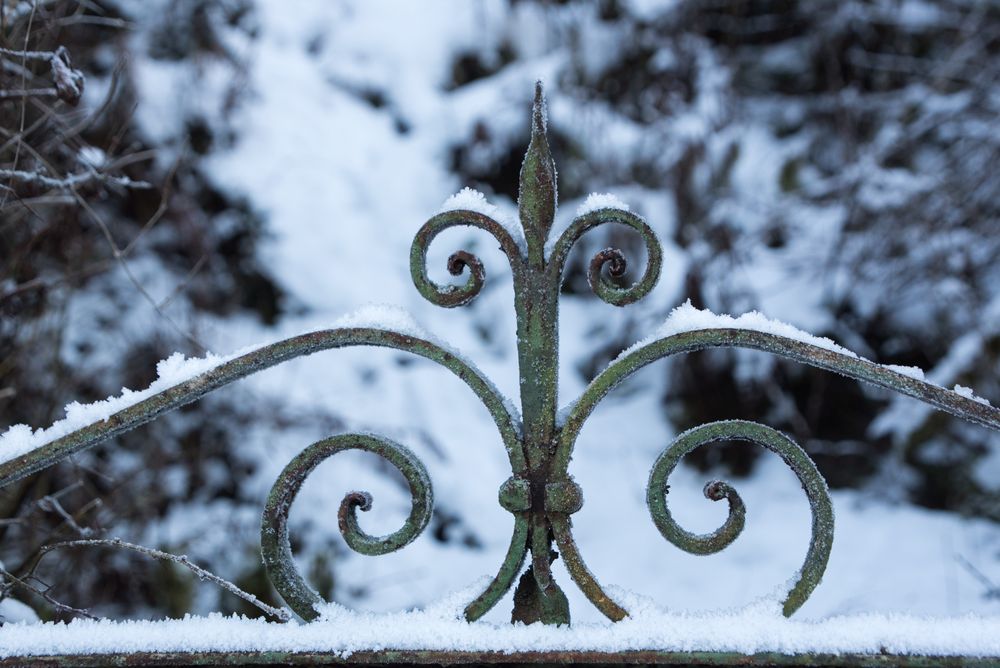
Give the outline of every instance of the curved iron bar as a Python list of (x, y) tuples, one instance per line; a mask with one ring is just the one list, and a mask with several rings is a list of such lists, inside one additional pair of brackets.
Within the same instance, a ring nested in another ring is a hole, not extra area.
[(718, 441), (739, 440), (753, 442), (778, 454), (799, 479), (807, 496), (812, 514), (812, 527), (810, 545), (804, 562), (783, 604), (783, 615), (790, 616), (806, 601), (820, 581), (828, 563), (833, 541), (834, 513), (826, 482), (807, 453), (789, 437), (774, 429), (758, 423), (740, 420), (728, 420), (708, 423), (684, 432), (658, 457), (651, 471), (647, 489), (647, 502), (653, 521), (662, 535), (674, 545), (690, 553), (702, 555), (717, 553), (732, 544), (742, 532), (745, 522), (745, 506), (737, 491), (724, 481), (711, 481), (703, 488), (706, 498), (715, 501), (727, 499), (729, 506), (728, 517), (719, 529), (707, 535), (693, 534), (680, 527), (673, 518), (666, 503), (667, 479), (683, 457), (702, 445)]
[(573, 445), (584, 422), (601, 400), (615, 387), (638, 370), (657, 360), (677, 354), (718, 347), (736, 347), (768, 352), (901, 393), (929, 404), (939, 409), (985, 427), (1000, 430), (1000, 408), (976, 401), (934, 384), (905, 375), (872, 361), (776, 334), (737, 328), (711, 328), (680, 333), (644, 344), (614, 361), (591, 382), (568, 413), (561, 432), (555, 462), (556, 469), (564, 472), (571, 457)]
[(514, 514), (515, 525), (509, 547), (498, 573), (483, 592), (473, 601), (467, 605), (464, 611), (465, 618), (469, 621), (475, 621), (491, 610), (510, 589), (513, 585), (514, 581), (520, 573), (526, 558), (528, 549), (529, 526), (526, 513), (520, 512)]
[[(448, 369), (468, 385), (484, 404), (498, 428), (514, 473), (523, 475), (527, 467), (522, 445), (519, 418), (508, 411), (503, 398), (480, 372), (453, 353), (433, 342), (416, 336), (374, 327), (346, 327), (303, 334), (264, 346), (223, 363), (213, 369), (163, 391), (113, 414), (106, 419), (83, 427), (37, 449), (0, 464), (0, 487), (30, 475), (74, 454), (148, 422), (164, 413), (197, 400), (206, 394), (247, 376), (295, 358), (329, 349), (359, 346), (387, 347), (418, 355), (435, 362)], [(499, 572), (484, 592), (466, 608), (467, 619), (474, 620), (490, 609), (511, 586), (518, 574), (525, 555), (526, 520), (515, 514), (515, 525), (508, 554)]]
[(487, 231), (500, 243), (500, 248), (508, 257), (516, 283), (524, 264), (524, 258), (520, 248), (508, 229), (492, 218), (481, 213), (464, 209), (440, 213), (428, 220), (415, 235), (410, 251), (410, 266), (412, 279), (420, 294), (434, 304), (449, 308), (469, 304), (480, 292), (485, 282), (485, 269), (478, 257), (466, 251), (458, 251), (449, 257), (447, 265), (449, 273), (455, 276), (461, 275), (465, 269), (469, 268), (469, 277), (464, 285), (440, 285), (430, 279), (427, 273), (427, 253), (430, 245), (437, 236), (446, 229), (459, 226), (473, 227)]
[(595, 294), (604, 301), (615, 306), (623, 306), (636, 302), (650, 292), (659, 280), (662, 264), (662, 248), (654, 232), (642, 218), (625, 210), (613, 208), (602, 208), (577, 217), (555, 242), (548, 260), (547, 269), (557, 284), (561, 282), (567, 258), (572, 247), (585, 233), (603, 224), (614, 223), (626, 226), (639, 233), (646, 247), (647, 253), (646, 267), (641, 279), (628, 288), (619, 288), (604, 276), (602, 270), (606, 264), (612, 277), (620, 277), (626, 273), (627, 261), (622, 251), (616, 248), (607, 248), (596, 253), (589, 264), (588, 279)]
[(192, 402), (213, 391), (257, 372), (299, 357), (330, 349), (361, 346), (385, 347), (415, 354), (435, 362), (451, 371), (468, 385), (484, 404), (498, 428), (514, 472), (523, 471), (526, 465), (522, 449), (518, 416), (509, 414), (503, 398), (481, 373), (452, 352), (431, 341), (412, 335), (374, 327), (346, 327), (307, 333), (266, 345), (239, 356), (189, 380), (178, 384), (113, 414), (106, 419), (79, 429), (35, 450), (0, 464), (0, 487), (38, 471), (60, 460), (150, 421), (164, 413)]
[(406, 478), (411, 494), (411, 512), (401, 528), (387, 536), (375, 537), (363, 531), (358, 524), (357, 510), (370, 511), (373, 500), (368, 492), (349, 492), (342, 501), (338, 514), (340, 530), (349, 547), (359, 553), (371, 556), (385, 554), (398, 550), (412, 542), (425, 528), (431, 518), (433, 502), (432, 486), (426, 468), (410, 450), (395, 442), (375, 435), (361, 434), (344, 434), (322, 440), (311, 445), (294, 458), (283, 470), (270, 490), (262, 516), (260, 540), (263, 560), (268, 577), (283, 600), (303, 619), (310, 621), (319, 616), (318, 608), (324, 601), (306, 582), (295, 566), (289, 541), (288, 518), (291, 507), (304, 481), (324, 460), (341, 451), (354, 449), (375, 453), (388, 461)]
[(549, 516), (554, 536), (564, 563), (573, 580), (592, 604), (611, 621), (617, 622), (628, 616), (627, 610), (614, 601), (604, 590), (583, 559), (572, 535), (570, 518), (566, 516)]
[[(897, 372), (868, 360), (775, 334), (751, 330), (727, 328), (712, 328), (679, 333), (640, 346), (613, 362), (591, 382), (569, 411), (561, 428), (553, 460), (553, 476), (565, 476), (576, 440), (586, 420), (600, 401), (620, 383), (640, 369), (660, 359), (677, 354), (717, 347), (737, 347), (765, 351), (892, 390), (922, 401), (954, 415), (989, 428), (1000, 430), (1000, 408), (978, 402), (936, 385)], [(574, 580), (592, 603), (612, 620), (621, 619), (625, 611), (614, 603), (587, 568), (569, 534), (568, 525), (557, 529), (553, 523), (555, 536)], [(803, 586), (794, 599), (790, 596), (785, 605), (785, 614), (790, 614), (805, 601), (815, 584)], [(819, 581), (826, 561), (809, 577)], [(816, 518), (814, 514), (812, 545), (817, 543)]]

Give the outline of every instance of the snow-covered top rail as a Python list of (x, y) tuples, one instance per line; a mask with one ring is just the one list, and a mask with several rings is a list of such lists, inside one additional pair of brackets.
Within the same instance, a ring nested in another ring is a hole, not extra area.
[[(597, 609), (624, 630), (592, 651), (644, 650), (625, 662), (663, 662), (696, 657), (690, 650), (708, 651), (697, 660), (727, 663), (746, 646), (772, 657), (810, 648), (782, 635), (781, 621), (772, 619), (758, 629), (772, 640), (755, 644), (743, 636), (718, 647), (648, 634), (641, 641), (629, 635), (651, 614), (626, 593), (606, 591), (587, 566), (573, 537), (570, 516), (581, 508), (584, 495), (568, 470), (575, 442), (586, 419), (609, 392), (642, 367), (669, 356), (714, 347), (735, 347), (761, 350), (896, 391), (984, 427), (1000, 430), (1000, 410), (965, 388), (946, 389), (927, 381), (919, 370), (879, 365), (830, 342), (753, 312), (735, 318), (696, 309), (689, 302), (675, 309), (654, 335), (635, 344), (607, 366), (573, 403), (557, 410), (558, 303), (564, 267), (571, 248), (589, 230), (611, 222), (637, 231), (647, 247), (647, 264), (636, 282), (624, 284), (628, 263), (620, 249), (605, 248), (591, 259), (588, 276), (593, 290), (604, 301), (621, 307), (644, 297), (659, 280), (662, 248), (648, 223), (610, 196), (591, 196), (568, 227), (556, 236), (551, 234), (556, 207), (556, 174), (546, 138), (544, 104), (539, 84), (532, 115), (531, 138), (522, 168), (517, 220), (506, 220), (477, 192), (465, 190), (450, 200), (416, 232), (409, 259), (415, 287), (431, 302), (448, 308), (467, 304), (481, 292), (486, 274), (480, 259), (465, 250), (450, 255), (447, 267), (454, 276), (468, 275), (463, 285), (441, 285), (427, 277), (427, 249), (440, 232), (459, 225), (479, 228), (494, 236), (511, 264), (514, 286), (520, 378), (520, 411), (473, 364), (393, 309), (370, 308), (324, 329), (245, 349), (230, 355), (187, 360), (177, 355), (159, 363), (157, 381), (143, 391), (129, 391), (95, 404), (66, 406), (66, 418), (43, 430), (17, 425), (0, 436), (0, 485), (6, 485), (244, 377), (291, 359), (330, 349), (358, 346), (388, 347), (433, 360), (463, 380), (488, 408), (509, 458), (511, 477), (499, 488), (498, 501), (515, 519), (509, 547), (498, 572), (465, 598), (453, 616), (463, 624), (476, 621), (497, 604), (518, 578), (511, 621), (569, 626), (570, 606), (550, 567), (557, 550), (574, 582)], [(402, 444), (368, 433), (335, 435), (307, 447), (283, 469), (266, 500), (261, 523), (261, 556), (272, 583), (290, 609), (305, 621), (330, 622), (331, 609), (304, 580), (294, 564), (288, 537), (288, 513), (304, 480), (324, 459), (349, 448), (377, 453), (398, 469), (409, 483), (413, 508), (400, 530), (386, 536), (372, 536), (358, 526), (357, 511), (371, 508), (372, 497), (363, 491), (346, 495), (339, 509), (340, 530), (351, 549), (372, 556), (401, 549), (424, 531), (434, 505), (432, 484), (423, 463)], [(805, 450), (783, 434), (759, 423), (731, 420), (705, 424), (680, 435), (656, 460), (647, 483), (647, 502), (654, 525), (669, 542), (692, 554), (713, 554), (734, 543), (744, 527), (745, 506), (738, 492), (726, 482), (712, 481), (705, 486), (706, 498), (728, 502), (729, 513), (721, 528), (700, 536), (678, 526), (667, 504), (668, 478), (683, 456), (699, 446), (726, 440), (746, 440), (776, 452), (801, 481), (812, 510), (812, 534), (805, 560), (773, 607), (788, 618), (804, 603), (823, 577), (833, 540), (834, 516), (827, 485)], [(448, 630), (463, 642), (431, 647), (433, 638), (415, 639), (400, 625), (379, 647), (400, 652), (373, 657), (370, 662), (403, 661), (442, 663), (491, 660), (483, 652), (537, 652), (535, 658), (601, 662), (586, 653), (553, 655), (566, 649), (558, 635), (538, 631), (539, 644), (524, 643), (514, 630), (512, 645), (479, 644), (450, 618)], [(215, 622), (202, 628), (218, 627), (223, 637), (251, 634), (270, 652), (339, 651), (340, 660), (365, 649), (344, 639), (311, 645), (309, 625), (288, 625), (288, 634), (258, 629), (259, 623)], [(10, 625), (0, 628), (0, 658), (34, 653), (24, 639), (51, 633), (57, 653), (85, 652), (97, 641), (81, 626), (22, 631)], [(170, 642), (150, 641), (147, 651), (214, 651), (214, 662), (231, 655), (219, 642), (184, 642), (162, 627)], [(818, 652), (886, 652), (885, 642), (851, 636), (848, 642), (816, 645)], [(911, 641), (900, 641), (888, 651), (934, 654), (926, 629), (917, 624)], [(961, 653), (998, 656), (997, 634), (986, 631), (969, 636), (994, 640), (963, 646)], [(97, 623), (93, 629), (119, 639), (130, 635), (126, 627)], [(336, 623), (338, 629), (353, 628), (354, 618)], [(187, 634), (188, 626), (178, 621), (174, 630)], [(987, 622), (989, 628), (1000, 632), (1000, 621)], [(140, 651), (128, 644), (116, 652)], [(352, 630), (349, 638), (370, 637)]]

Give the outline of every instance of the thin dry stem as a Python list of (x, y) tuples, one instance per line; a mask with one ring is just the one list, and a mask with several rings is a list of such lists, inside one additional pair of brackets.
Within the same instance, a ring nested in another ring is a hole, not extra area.
[(40, 551), (41, 557), (55, 549), (95, 546), (114, 547), (128, 549), (153, 558), (176, 563), (192, 571), (200, 580), (212, 582), (225, 590), (255, 606), (264, 612), (284, 622), (290, 621), (292, 617), (288, 610), (271, 606), (261, 601), (254, 595), (244, 591), (232, 583), (191, 562), (186, 555), (177, 555), (136, 544), (127, 542), (117, 538), (110, 539), (82, 539), (51, 544), (43, 547)]

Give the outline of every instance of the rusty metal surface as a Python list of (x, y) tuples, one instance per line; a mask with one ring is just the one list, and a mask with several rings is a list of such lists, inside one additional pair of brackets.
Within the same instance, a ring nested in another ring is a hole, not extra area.
[(345, 657), (327, 653), (260, 652), (142, 653), (115, 655), (78, 655), (44, 656), (0, 660), (0, 668), (90, 668), (100, 666), (168, 666), (172, 667), (221, 665), (238, 666), (379, 666), (385, 668), (414, 665), (467, 667), (484, 666), (586, 666), (593, 668), (604, 666), (808, 666), (874, 667), (895, 666), (918, 668), (943, 667), (986, 668), (1000, 666), (1000, 657), (912, 656), (885, 653), (877, 654), (793, 654), (761, 653), (749, 655), (736, 653), (631, 651), (613, 653), (581, 651), (519, 652), (504, 654), (492, 652), (450, 652), (390, 649), (355, 653)]
[[(260, 370), (303, 355), (350, 346), (387, 346), (432, 360), (462, 379), (484, 404), (497, 426), (513, 475), (498, 489), (498, 503), (515, 517), (510, 545), (494, 579), (464, 613), (468, 621), (482, 617), (516, 584), (512, 621), (568, 624), (571, 618), (566, 596), (552, 574), (552, 560), (561, 558), (576, 585), (605, 616), (617, 622), (629, 613), (607, 593), (587, 566), (573, 537), (571, 516), (583, 506), (583, 492), (569, 473), (573, 449), (584, 423), (607, 394), (639, 369), (669, 356), (715, 347), (758, 349), (899, 392), (979, 425), (1000, 430), (1000, 409), (863, 359), (775, 334), (728, 328), (711, 328), (681, 333), (644, 343), (611, 363), (588, 386), (560, 421), (557, 417), (559, 293), (569, 251), (585, 233), (609, 223), (636, 231), (645, 244), (647, 263), (633, 284), (622, 283), (629, 266), (622, 251), (613, 247), (599, 251), (590, 262), (588, 277), (594, 293), (609, 305), (626, 306), (649, 294), (659, 278), (663, 257), (655, 232), (637, 215), (617, 208), (602, 208), (579, 215), (556, 239), (550, 239), (557, 198), (555, 166), (547, 142), (544, 97), (538, 84), (531, 116), (531, 138), (521, 171), (518, 203), (521, 231), (511, 229), (483, 213), (469, 210), (446, 211), (427, 220), (416, 234), (410, 252), (411, 277), (418, 292), (437, 306), (456, 307), (472, 302), (485, 285), (486, 270), (478, 256), (460, 249), (449, 256), (446, 269), (454, 276), (468, 275), (461, 285), (439, 285), (427, 276), (428, 247), (442, 231), (458, 226), (478, 228), (493, 236), (510, 263), (513, 280), (520, 386), (520, 415), (475, 368), (442, 346), (418, 336), (376, 327), (342, 328), (299, 335), (252, 351), (0, 466), (1, 487)], [(403, 446), (373, 434), (345, 434), (314, 443), (288, 465), (273, 486), (262, 517), (261, 542), (266, 571), (285, 602), (303, 619), (314, 619), (321, 600), (296, 571), (287, 538), (287, 516), (298, 489), (319, 462), (345, 449), (360, 449), (379, 454), (401, 471), (411, 487), (412, 510), (402, 529), (386, 537), (372, 537), (359, 529), (356, 513), (372, 506), (372, 496), (360, 491), (345, 496), (339, 514), (340, 528), (350, 548), (364, 554), (382, 554), (402, 548), (424, 530), (433, 506), (432, 486), (422, 463)], [(783, 609), (789, 616), (802, 605), (822, 579), (833, 539), (833, 514), (826, 485), (809, 456), (787, 436), (762, 425), (741, 420), (706, 424), (683, 434), (663, 451), (653, 468), (647, 486), (647, 502), (654, 523), (668, 542), (695, 554), (712, 554), (730, 545), (742, 531), (746, 509), (736, 489), (722, 481), (710, 481), (704, 490), (709, 500), (727, 500), (730, 512), (722, 527), (708, 535), (694, 535), (676, 524), (667, 506), (668, 476), (687, 452), (720, 440), (744, 439), (775, 451), (800, 479), (813, 511), (812, 536), (806, 559)], [(769, 665), (998, 665), (990, 660), (932, 657), (865, 656), (804, 656), (636, 652), (614, 654), (578, 652), (511, 654), (382, 651), (356, 654), (346, 659), (316, 654), (142, 654), (114, 657), (39, 657), (1, 665), (190, 665), (209, 663), (443, 664), (518, 663)]]

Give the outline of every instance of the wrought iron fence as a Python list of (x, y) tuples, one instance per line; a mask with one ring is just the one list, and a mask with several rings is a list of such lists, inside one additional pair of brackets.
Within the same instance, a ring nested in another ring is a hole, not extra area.
[[(249, 352), (0, 465), (1, 487), (197, 399), (236, 380), (295, 358), (329, 349), (362, 346), (387, 347), (421, 356), (446, 368), (467, 384), (489, 411), (508, 455), (512, 476), (499, 487), (498, 503), (515, 518), (508, 550), (494, 578), (465, 609), (466, 620), (478, 620), (515, 586), (512, 622), (566, 624), (571, 620), (567, 599), (551, 570), (557, 552), (575, 583), (595, 607), (613, 622), (624, 619), (630, 612), (612, 598), (588, 568), (573, 536), (571, 516), (582, 508), (584, 495), (569, 471), (574, 444), (589, 415), (612, 389), (643, 367), (669, 356), (710, 348), (744, 348), (768, 352), (898, 392), (985, 427), (1000, 430), (1000, 408), (831, 347), (769, 331), (732, 327), (708, 327), (648, 340), (627, 351), (596, 376), (579, 398), (560, 411), (557, 406), (558, 306), (561, 282), (571, 248), (587, 231), (609, 223), (632, 228), (644, 241), (648, 260), (639, 281), (622, 288), (613, 279), (626, 275), (627, 259), (618, 248), (603, 249), (590, 260), (588, 278), (595, 295), (609, 304), (622, 307), (645, 297), (658, 281), (663, 255), (655, 233), (641, 217), (619, 207), (601, 207), (578, 216), (561, 234), (551, 239), (556, 205), (556, 172), (547, 141), (545, 104), (539, 83), (532, 112), (530, 141), (521, 171), (518, 208), (521, 229), (513, 229), (480, 210), (455, 209), (433, 216), (417, 232), (410, 253), (411, 276), (418, 291), (436, 306), (457, 307), (470, 303), (482, 291), (486, 272), (480, 259), (465, 250), (453, 253), (446, 264), (451, 275), (468, 277), (462, 285), (439, 285), (427, 275), (427, 249), (441, 232), (457, 226), (477, 227), (493, 236), (509, 261), (513, 276), (520, 375), (520, 410), (507, 401), (480, 371), (444, 346), (412, 332), (369, 326), (346, 327), (302, 334)], [(386, 536), (371, 536), (359, 526), (357, 512), (370, 509), (373, 500), (367, 492), (352, 492), (342, 500), (338, 515), (340, 530), (350, 549), (365, 555), (387, 554), (408, 545), (427, 527), (435, 500), (425, 465), (405, 446), (373, 433), (337, 435), (310, 445), (285, 467), (269, 492), (262, 517), (260, 539), (263, 562), (272, 584), (289, 607), (305, 621), (316, 619), (322, 598), (307, 584), (293, 562), (288, 533), (289, 511), (303, 482), (321, 462), (344, 449), (377, 453), (400, 471), (408, 483), (413, 507), (401, 528)], [(799, 609), (822, 580), (834, 537), (834, 516), (826, 483), (807, 453), (786, 435), (762, 424), (738, 419), (707, 423), (681, 434), (656, 460), (647, 482), (647, 502), (654, 525), (670, 543), (689, 553), (707, 555), (731, 546), (744, 528), (745, 506), (738, 492), (725, 481), (710, 481), (703, 490), (708, 500), (728, 502), (728, 517), (719, 529), (703, 536), (685, 530), (673, 518), (668, 503), (668, 478), (683, 457), (700, 446), (719, 441), (745, 440), (776, 452), (800, 480), (812, 511), (812, 534), (807, 554), (782, 605), (786, 617)], [(387, 652), (359, 653), (352, 659), (306, 654), (277, 653), (252, 657), (237, 653), (200, 655), (197, 662), (240, 662), (481, 663), (485, 662), (588, 663), (687, 663), (925, 665), (966, 660), (929, 657), (735, 655), (704, 653), (627, 652), (617, 655), (581, 652), (545, 652), (499, 658), (489, 653)], [(195, 660), (191, 656), (142, 654), (115, 658), (115, 662), (176, 664)], [(94, 665), (108, 658), (54, 657), (61, 664)]]

